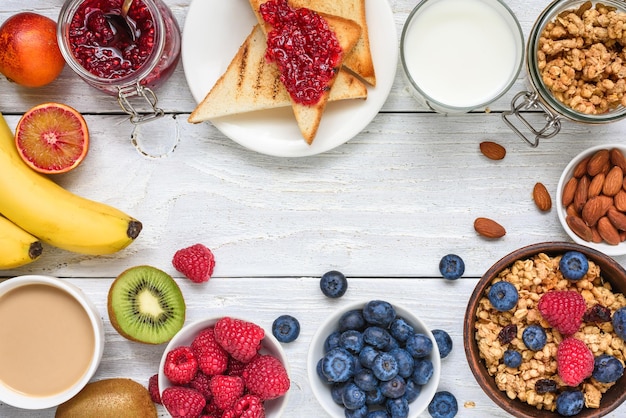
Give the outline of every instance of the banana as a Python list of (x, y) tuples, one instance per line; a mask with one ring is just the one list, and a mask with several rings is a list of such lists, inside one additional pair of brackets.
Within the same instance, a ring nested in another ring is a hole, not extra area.
[(0, 113), (0, 166), (2, 170), (0, 176), (0, 213), (20, 227), (49, 245), (74, 252), (93, 255), (111, 254), (128, 246), (140, 234), (142, 223), (117, 209), (102, 203), (89, 200), (72, 193), (40, 174), (30, 169), (21, 159), (15, 147), (13, 134)]
[(41, 254), (43, 249), (41, 243), (38, 239), (22, 229), (4, 217), (0, 216), (0, 270), (5, 269), (9, 269), (19, 267), (27, 264), (37, 259)]

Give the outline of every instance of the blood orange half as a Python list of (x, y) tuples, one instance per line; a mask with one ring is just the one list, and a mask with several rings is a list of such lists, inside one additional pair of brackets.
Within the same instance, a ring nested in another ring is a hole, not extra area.
[(27, 165), (39, 172), (47, 174), (52, 174), (68, 172), (79, 165), (86, 156), (89, 146), (89, 134), (87, 125), (82, 115), (70, 106), (58, 103), (45, 103), (33, 107), (22, 116), (16, 128), (15, 141), (18, 152)]

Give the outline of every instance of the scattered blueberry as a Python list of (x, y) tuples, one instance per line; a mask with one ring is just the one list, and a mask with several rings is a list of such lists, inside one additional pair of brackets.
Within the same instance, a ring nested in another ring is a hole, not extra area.
[(440, 329), (436, 329), (432, 331), (432, 332), (438, 347), (440, 355), (442, 359), (448, 356), (452, 349), (453, 345), (452, 340), (450, 336), (446, 331)]
[(411, 378), (416, 384), (420, 385), (424, 385), (428, 383), (432, 376), (434, 372), (434, 368), (433, 364), (430, 360), (426, 359), (421, 359), (416, 361), (414, 371)]
[(440, 391), (435, 394), (428, 407), (428, 411), (433, 418), (452, 418), (457, 414), (458, 410), (458, 404), (456, 399), (454, 395), (447, 391)]
[(354, 375), (355, 369), (355, 358), (350, 352), (342, 348), (338, 347), (327, 352), (322, 359), (322, 372), (327, 378), (329, 380), (333, 382), (344, 382), (350, 379)]
[(389, 351), (390, 354), (395, 357), (398, 364), (399, 371), (398, 374), (404, 378), (410, 377), (413, 373), (415, 365), (415, 361), (409, 352), (404, 349), (398, 347)]
[(356, 330), (348, 330), (341, 333), (340, 338), (340, 346), (346, 349), (354, 354), (358, 354), (362, 349), (364, 345), (364, 341), (363, 334)]
[(451, 280), (455, 280), (461, 277), (465, 271), (465, 267), (464, 262), (461, 257), (455, 254), (446, 254), (440, 261), (439, 266), (439, 270), (442, 275), (445, 279)]
[(363, 368), (356, 373), (355, 373), (353, 381), (360, 388), (364, 391), (367, 392), (371, 391), (377, 388), (379, 383), (378, 379), (376, 378), (371, 370), (366, 368)]
[(508, 367), (514, 368), (518, 368), (521, 365), (522, 361), (522, 356), (520, 352), (513, 350), (509, 349), (504, 352), (503, 359), (504, 364)]
[(373, 300), (366, 303), (363, 309), (363, 318), (370, 324), (380, 326), (387, 329), (396, 317), (396, 311), (390, 303), (380, 300)]
[(560, 415), (565, 416), (572, 416), (576, 415), (581, 412), (584, 406), (584, 394), (580, 391), (565, 391), (558, 396), (556, 400), (556, 405), (557, 411)]
[(299, 336), (300, 330), (300, 325), (297, 319), (290, 315), (282, 315), (275, 319), (272, 325), (272, 332), (275, 338), (280, 342), (284, 343), (288, 343), (294, 341)]
[(375, 348), (380, 349), (384, 349), (388, 346), (391, 341), (391, 337), (387, 330), (377, 326), (371, 326), (367, 327), (363, 333), (363, 337), (365, 342)]
[(396, 317), (391, 324), (389, 328), (389, 333), (390, 331), (391, 336), (400, 342), (406, 342), (409, 336), (414, 333), (414, 327), (407, 323), (405, 319), (400, 317)]
[(348, 330), (355, 330), (362, 331), (365, 327), (366, 323), (361, 309), (354, 309), (356, 310), (351, 310), (343, 314), (340, 318), (338, 322), (338, 331), (342, 332)]
[(406, 388), (406, 383), (405, 379), (398, 375), (389, 380), (381, 382), (379, 386), (383, 396), (393, 399), (398, 398), (404, 395)]
[(626, 307), (623, 307), (614, 312), (612, 320), (613, 327), (615, 332), (622, 340), (626, 340)]
[(416, 333), (409, 337), (406, 343), (406, 349), (415, 359), (427, 357), (431, 352), (433, 348), (433, 342), (429, 337), (424, 334), (420, 333)]
[(489, 301), (496, 310), (504, 312), (510, 310), (516, 306), (519, 297), (518, 292), (514, 285), (505, 281), (501, 281), (492, 285), (489, 291), (488, 296)]
[(584, 277), (588, 270), (589, 265), (587, 257), (583, 254), (577, 251), (567, 251), (562, 257), (559, 263), (559, 268), (563, 276), (568, 280), (577, 281)]
[(386, 352), (382, 352), (375, 358), (372, 370), (374, 374), (379, 380), (383, 381), (387, 381), (392, 379), (398, 374), (399, 370), (398, 364), (394, 356)]
[(320, 284), (320, 289), (324, 295), (330, 298), (338, 298), (344, 295), (347, 289), (348, 285), (347, 279), (344, 274), (338, 271), (332, 270), (327, 272), (321, 277)]
[(361, 389), (354, 383), (348, 383), (343, 392), (342, 398), (345, 408), (351, 410), (358, 409), (365, 405), (366, 400), (366, 396), (365, 392)]
[(401, 397), (394, 399), (388, 399), (386, 403), (386, 407), (387, 411), (391, 416), (393, 418), (404, 418), (408, 417), (409, 409), (409, 404), (405, 397)]
[(525, 345), (530, 349), (534, 351), (540, 350), (545, 346), (547, 339), (545, 331), (541, 326), (534, 324), (529, 326), (524, 330), (522, 335), (522, 339)]
[(594, 378), (598, 381), (604, 383), (611, 383), (616, 381), (624, 374), (624, 365), (615, 357), (610, 355), (604, 354), (594, 358), (594, 370), (592, 376)]

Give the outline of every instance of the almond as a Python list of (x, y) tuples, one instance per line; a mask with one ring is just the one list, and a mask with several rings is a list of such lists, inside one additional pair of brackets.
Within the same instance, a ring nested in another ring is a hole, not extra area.
[(618, 245), (621, 241), (619, 233), (608, 218), (606, 216), (599, 219), (597, 225), (598, 232), (603, 239), (607, 244), (614, 245)]
[(563, 206), (567, 207), (573, 202), (578, 183), (578, 178), (572, 176), (568, 181), (563, 188), (562, 195), (562, 202)]
[(582, 239), (586, 241), (593, 241), (593, 233), (591, 228), (587, 225), (585, 223), (580, 217), (570, 215), (566, 217), (566, 223), (574, 233)]
[(617, 210), (624, 212), (626, 212), (626, 191), (622, 190), (621, 190), (613, 197), (614, 201), (614, 204)]
[(501, 238), (506, 234), (506, 230), (500, 224), (493, 220), (488, 218), (480, 217), (475, 219), (474, 224), (474, 228), (477, 233), (482, 236), (488, 238)]
[(577, 212), (580, 212), (587, 200), (588, 194), (588, 189), (590, 181), (588, 176), (585, 175), (578, 180), (577, 188), (575, 194), (573, 203), (575, 208)]
[(547, 189), (544, 184), (539, 182), (534, 185), (533, 191), (533, 199), (536, 205), (540, 211), (549, 211), (552, 206), (552, 200), (550, 195)]
[(597, 227), (593, 227), (591, 228), (593, 236), (593, 237), (591, 241), (594, 243), (601, 243), (604, 241), (598, 232)]
[(626, 231), (626, 214), (619, 211), (614, 207), (610, 207), (607, 212), (607, 217), (615, 227), (618, 230), (622, 231)]
[(579, 216), (579, 212), (577, 211), (576, 210), (573, 204), (570, 204), (566, 209), (566, 215), (569, 216)]
[(574, 169), (573, 173), (573, 177), (578, 178), (580, 178), (587, 173), (587, 165), (591, 157), (586, 157), (578, 163)]
[(587, 164), (587, 173), (592, 177), (600, 173), (605, 171), (609, 167), (609, 163), (610, 157), (609, 150), (605, 149), (597, 150), (594, 155), (592, 155)]
[(588, 198), (595, 197), (593, 196), (598, 196), (602, 191), (604, 183), (606, 176), (602, 173), (600, 173), (592, 178), (589, 185), (588, 194)]
[(623, 172), (626, 172), (626, 159), (623, 154), (620, 150), (616, 148), (612, 148), (610, 151), (610, 160), (613, 165), (621, 168)]
[(506, 149), (501, 145), (497, 143), (490, 141), (485, 141), (480, 143), (480, 149), (483, 154), (488, 158), (492, 160), (501, 160), (505, 157), (506, 153)]
[(602, 193), (608, 196), (613, 196), (617, 194), (622, 189), (622, 185), (624, 177), (622, 169), (618, 166), (613, 166), (610, 170), (606, 176), (604, 182), (602, 189)]
[(582, 209), (581, 216), (584, 222), (590, 227), (595, 225), (601, 217), (605, 216), (610, 207), (613, 205), (613, 199), (607, 196), (600, 195), (592, 198), (587, 201)]

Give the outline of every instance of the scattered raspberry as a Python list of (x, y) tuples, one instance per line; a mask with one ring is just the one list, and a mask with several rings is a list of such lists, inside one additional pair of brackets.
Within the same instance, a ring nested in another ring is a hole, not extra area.
[(162, 404), (161, 397), (158, 385), (158, 374), (155, 374), (149, 378), (148, 386), (148, 390), (151, 398), (154, 403), (161, 404), (161, 402)]
[(240, 377), (236, 376), (216, 375), (211, 378), (210, 385), (210, 390), (213, 396), (213, 401), (218, 408), (222, 410), (227, 410), (231, 409), (244, 392), (244, 385), (243, 381)]
[(596, 304), (587, 310), (583, 316), (583, 321), (589, 323), (602, 323), (611, 321), (611, 311), (606, 307), (600, 304)]
[(557, 360), (558, 374), (566, 385), (571, 386), (578, 386), (582, 381), (591, 376), (594, 369), (594, 356), (590, 349), (582, 341), (570, 337), (563, 340), (559, 345), (557, 351)]
[(198, 368), (198, 363), (190, 347), (186, 346), (181, 346), (170, 351), (166, 356), (164, 367), (164, 374), (173, 384), (180, 385), (187, 384), (193, 379), (197, 372)]
[(231, 409), (227, 411), (223, 414), (222, 418), (265, 418), (265, 413), (262, 400), (258, 397), (253, 395), (247, 394), (240, 398)]
[(584, 298), (576, 291), (551, 291), (544, 294), (539, 301), (538, 308), (542, 315), (552, 327), (556, 329), (565, 336), (573, 335), (580, 327), (583, 316), (586, 310), (586, 304)]
[(290, 381), (287, 373), (281, 362), (276, 358), (270, 355), (259, 355), (250, 362), (244, 370), (242, 376), (249, 393), (256, 395), (263, 400), (273, 399), (284, 395), (288, 390), (290, 386)]
[(212, 398), (212, 394), (210, 390), (210, 385), (211, 377), (207, 375), (201, 371), (198, 371), (196, 375), (193, 379), (189, 384), (190, 388), (194, 389), (203, 395), (203, 396), (208, 403)]
[(215, 338), (214, 329), (212, 328), (207, 328), (198, 334), (198, 335), (191, 344), (191, 348), (198, 362), (199, 369), (205, 374), (210, 375), (223, 374), (228, 365), (228, 361), (229, 357), (227, 352), (219, 345)]
[(180, 272), (195, 283), (207, 282), (212, 275), (215, 264), (214, 257), (210, 249), (202, 244), (196, 244), (177, 251), (174, 255), (172, 262), (174, 267)]
[(243, 320), (227, 317), (223, 317), (216, 322), (214, 330), (216, 340), (232, 357), (241, 362), (248, 362), (256, 355), (259, 348), (264, 337), (264, 330), (256, 324)]
[(498, 339), (501, 344), (504, 345), (510, 343), (517, 335), (517, 325), (515, 324), (510, 324), (505, 326), (504, 326), (501, 330), (498, 335)]
[(206, 404), (204, 397), (199, 393), (193, 389), (177, 386), (167, 388), (163, 391), (162, 398), (163, 404), (173, 418), (196, 418), (200, 416)]

